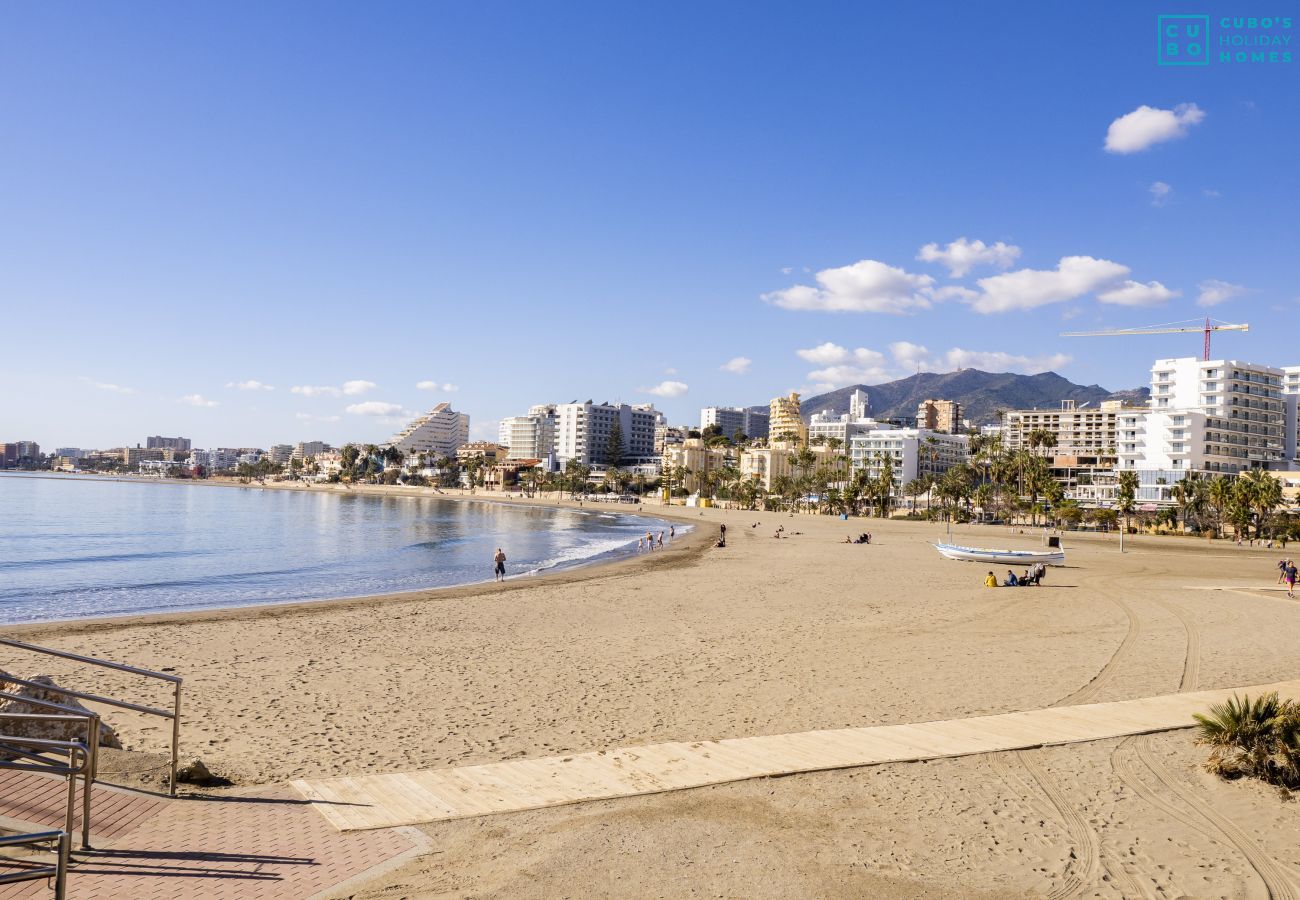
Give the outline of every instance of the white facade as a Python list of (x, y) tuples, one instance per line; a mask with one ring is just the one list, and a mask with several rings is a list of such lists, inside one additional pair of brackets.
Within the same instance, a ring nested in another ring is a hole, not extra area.
[(815, 413), (811, 416), (808, 426), (808, 442), (813, 445), (823, 443), (832, 438), (839, 440), (841, 445), (847, 448), (852, 437), (875, 429), (890, 429), (894, 426), (879, 422), (866, 416), (868, 397), (864, 391), (857, 389), (850, 397), (849, 413), (836, 416), (828, 410)]
[(527, 415), (504, 418), (499, 424), (498, 443), (509, 448), (508, 459), (530, 459), (545, 460), (554, 451), (555, 441), (556, 409), (555, 405), (538, 405), (532, 407)]
[(655, 456), (655, 431), (658, 413), (652, 405), (600, 404), (588, 401), (556, 405), (555, 448), (558, 463), (562, 466), (572, 459), (583, 465), (604, 464), (609, 436), (615, 422), (619, 423), (622, 434), (624, 462), (629, 465), (652, 460)]
[(1282, 367), (1283, 377), (1282, 384), (1284, 408), (1284, 449), (1283, 460), (1289, 467), (1297, 462), (1297, 454), (1300, 449), (1300, 442), (1297, 438), (1300, 427), (1300, 418), (1297, 414), (1297, 407), (1300, 403), (1300, 366)]
[(389, 441), (386, 446), (392, 446), (408, 455), (425, 453), (440, 457), (454, 456), (458, 448), (469, 441), (469, 415), (452, 409), (449, 403), (442, 402), (427, 413), (415, 419)]
[(214, 450), (204, 450), (198, 449), (192, 450), (187, 464), (192, 467), (202, 466), (208, 473), (227, 470), (235, 468), (238, 463), (238, 451), (226, 448), (219, 448)]
[(878, 476), (883, 468), (883, 458), (892, 460), (892, 475), (897, 495), (901, 498), (902, 489), (908, 482), (922, 474), (936, 476), (969, 460), (969, 444), (967, 436), (914, 428), (900, 429), (878, 429), (855, 435), (850, 439), (849, 452), (851, 466), (854, 471), (865, 470), (872, 476)]
[(722, 434), (730, 440), (738, 430), (749, 438), (767, 438), (769, 434), (769, 413), (760, 411), (752, 411), (746, 408), (734, 407), (706, 407), (701, 410), (700, 431), (713, 425), (719, 426)]
[(1147, 416), (1123, 415), (1118, 431), (1120, 467), (1124, 469), (1221, 472), (1233, 474), (1251, 468), (1278, 466), (1286, 451), (1287, 405), (1282, 393), (1284, 369), (1229, 360), (1204, 361), (1193, 358), (1157, 360), (1152, 369), (1151, 406)]

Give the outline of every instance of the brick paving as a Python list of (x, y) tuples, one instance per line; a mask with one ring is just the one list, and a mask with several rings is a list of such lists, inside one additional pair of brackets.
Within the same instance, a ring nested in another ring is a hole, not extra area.
[[(68, 881), (69, 897), (77, 900), (207, 898), (227, 900), (313, 897), (419, 847), (409, 829), (340, 833), (289, 787), (277, 787), (246, 795), (172, 800), (96, 785), (93, 791), (92, 852), (76, 853)], [(66, 793), (63, 781), (29, 773), (0, 772), (0, 815), (43, 825), (61, 825)], [(0, 886), (0, 900), (22, 900), (52, 896), (44, 881)]]

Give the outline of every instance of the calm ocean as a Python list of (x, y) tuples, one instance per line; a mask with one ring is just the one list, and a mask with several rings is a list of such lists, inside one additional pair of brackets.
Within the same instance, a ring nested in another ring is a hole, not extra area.
[(666, 523), (612, 506), (562, 510), (428, 498), (388, 497), (110, 481), (93, 477), (43, 477), (13, 474), (0, 476), (0, 621), (9, 623), (214, 608), (376, 594), (479, 582), (492, 579), (492, 557), (498, 545), (507, 552), (509, 575), (519, 575), (636, 553), (637, 535), (668, 528)]

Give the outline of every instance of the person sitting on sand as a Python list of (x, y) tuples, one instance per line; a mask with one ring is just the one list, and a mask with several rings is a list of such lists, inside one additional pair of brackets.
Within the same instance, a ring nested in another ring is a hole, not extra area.
[(1021, 585), (1026, 586), (1034, 585), (1033, 579), (1028, 568), (1026, 568), (1020, 579)]
[(1004, 586), (1019, 586), (1018, 580), (1014, 573), (1009, 569), (1007, 572), (1007, 578), (1004, 583)]
[(988, 588), (995, 588), (999, 586), (996, 577), (992, 571), (988, 571), (983, 585)]

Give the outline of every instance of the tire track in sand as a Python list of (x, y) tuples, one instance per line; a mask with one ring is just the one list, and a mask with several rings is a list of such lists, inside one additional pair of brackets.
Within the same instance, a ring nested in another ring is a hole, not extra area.
[(1196, 689), (1200, 678), (1201, 638), (1199, 630), (1184, 609), (1172, 602), (1155, 599), (1156, 603), (1167, 610), (1181, 621), (1187, 636), (1187, 641), (1183, 671), (1179, 686), (1179, 692), (1192, 691)]
[(1055, 810), (1063, 824), (1075, 849), (1062, 874), (1062, 882), (1047, 894), (1050, 900), (1061, 900), (1075, 896), (1096, 879), (1100, 869), (1100, 842), (1097, 835), (1075, 805), (1063, 796), (1041, 766), (1037, 756), (1039, 751), (1018, 751), (1017, 757)]
[(1128, 630), (1122, 642), (1106, 663), (1091, 680), (1079, 689), (1056, 702), (1054, 706), (1077, 705), (1091, 700), (1113, 677), (1117, 668), (1131, 652), (1141, 633), (1140, 621), (1130, 605), (1116, 597), (1109, 598), (1123, 610), (1128, 620)]
[[(1185, 785), (1158, 760), (1153, 751), (1151, 734), (1127, 738), (1112, 755), (1112, 765), (1117, 774), (1140, 796), (1172, 817), (1214, 840), (1224, 842), (1241, 854), (1261, 879), (1271, 900), (1300, 900), (1300, 893), (1293, 882), (1264, 849), (1232, 821), (1218, 812)], [(1141, 768), (1150, 773), (1161, 788), (1181, 801), (1191, 812), (1185, 812), (1144, 783), (1140, 773)]]

